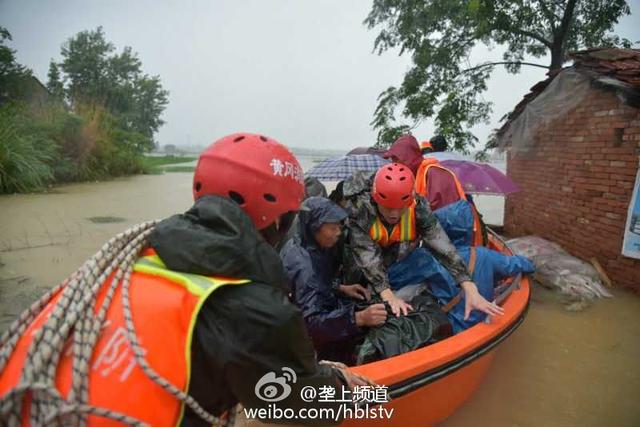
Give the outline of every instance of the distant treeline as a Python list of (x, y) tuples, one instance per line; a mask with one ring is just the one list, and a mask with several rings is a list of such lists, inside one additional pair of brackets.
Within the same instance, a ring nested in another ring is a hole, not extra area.
[(80, 32), (62, 45), (60, 62), (51, 61), (46, 88), (37, 80), (29, 69), (16, 62), (15, 52), (4, 44), (12, 38), (7, 30), (0, 26), (0, 193), (38, 191), (53, 183), (105, 179), (114, 176), (144, 172), (143, 153), (154, 147), (153, 135), (163, 123), (160, 117), (168, 102), (168, 92), (163, 89), (158, 76), (149, 76), (141, 72), (141, 62), (128, 46), (119, 54), (113, 45), (106, 41), (102, 28)]

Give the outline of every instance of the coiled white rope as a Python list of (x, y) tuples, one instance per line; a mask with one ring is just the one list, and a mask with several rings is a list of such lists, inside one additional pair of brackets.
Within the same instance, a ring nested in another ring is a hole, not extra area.
[[(107, 409), (89, 405), (89, 389), (88, 384), (90, 361), (108, 309), (118, 286), (122, 285), (122, 302), (128, 340), (137, 363), (149, 378), (190, 408), (207, 423), (226, 426), (234, 424), (235, 411), (231, 408), (229, 419), (222, 420), (208, 413), (190, 396), (159, 375), (148, 363), (144, 356), (145, 352), (138, 341), (132, 316), (129, 298), (130, 281), (134, 265), (142, 249), (147, 245), (148, 237), (158, 221), (150, 221), (135, 226), (109, 240), (104, 246), (65, 281), (47, 293), (21, 314), (0, 339), (0, 375), (4, 370), (20, 338), (57, 292), (62, 291), (61, 296), (43, 326), (35, 333), (25, 361), (18, 385), (0, 398), (0, 419), (10, 427), (21, 427), (22, 406), (27, 393), (31, 394), (30, 420), (32, 426), (69, 425), (86, 426), (88, 414), (112, 419), (129, 425), (142, 426), (146, 424), (132, 417)], [(66, 400), (55, 387), (56, 372), (65, 342), (72, 337), (72, 382), (71, 389)], [(96, 315), (95, 308), (98, 293), (108, 278), (115, 271), (104, 301)]]

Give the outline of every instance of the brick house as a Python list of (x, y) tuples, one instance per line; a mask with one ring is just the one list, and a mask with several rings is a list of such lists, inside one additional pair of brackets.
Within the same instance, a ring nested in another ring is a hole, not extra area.
[(616, 285), (631, 288), (640, 293), (640, 260), (621, 256), (622, 246), (628, 210), (639, 165), (640, 147), (640, 50), (608, 49), (592, 49), (572, 54), (574, 65), (535, 85), (510, 115), (497, 134), (498, 144), (507, 150), (507, 173), (523, 190), (507, 197), (505, 208), (505, 231), (510, 237), (535, 234), (559, 244), (573, 255), (585, 260), (596, 258)]

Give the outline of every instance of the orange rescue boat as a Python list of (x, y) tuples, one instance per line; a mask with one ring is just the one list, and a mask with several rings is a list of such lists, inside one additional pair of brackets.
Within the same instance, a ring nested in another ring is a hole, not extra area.
[[(496, 302), (503, 306), (506, 313), (502, 316), (492, 317), (489, 322), (480, 323), (452, 337), (412, 352), (369, 364), (351, 368), (355, 372), (367, 376), (377, 383), (388, 386), (390, 402), (384, 405), (386, 410), (394, 409), (391, 420), (364, 420), (346, 419), (342, 426), (361, 425), (410, 426), (414, 425), (427, 426), (439, 423), (446, 419), (472, 395), (480, 384), (492, 361), (498, 346), (522, 324), (526, 316), (529, 304), (530, 292), (530, 282), (526, 276), (519, 276), (513, 280), (496, 288)], [(490, 247), (512, 256), (511, 249), (493, 232), (490, 236)]]

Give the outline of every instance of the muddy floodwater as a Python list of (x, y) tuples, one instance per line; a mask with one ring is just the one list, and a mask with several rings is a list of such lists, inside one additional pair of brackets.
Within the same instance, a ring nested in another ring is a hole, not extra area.
[[(448, 426), (640, 426), (640, 298), (624, 291), (614, 291), (614, 298), (598, 301), (580, 313), (567, 311), (554, 293), (535, 287), (529, 314), (523, 325), (505, 342), (499, 346), (493, 365), (475, 395), (443, 425)], [(106, 182), (60, 186), (45, 194), (10, 196), (0, 196), (0, 330), (6, 329), (13, 318), (49, 288), (62, 280), (113, 235), (136, 223), (185, 211), (191, 204), (191, 173), (173, 173), (162, 175), (138, 176)], [(491, 211), (489, 218), (501, 209), (497, 201), (482, 200), (480, 207)]]

